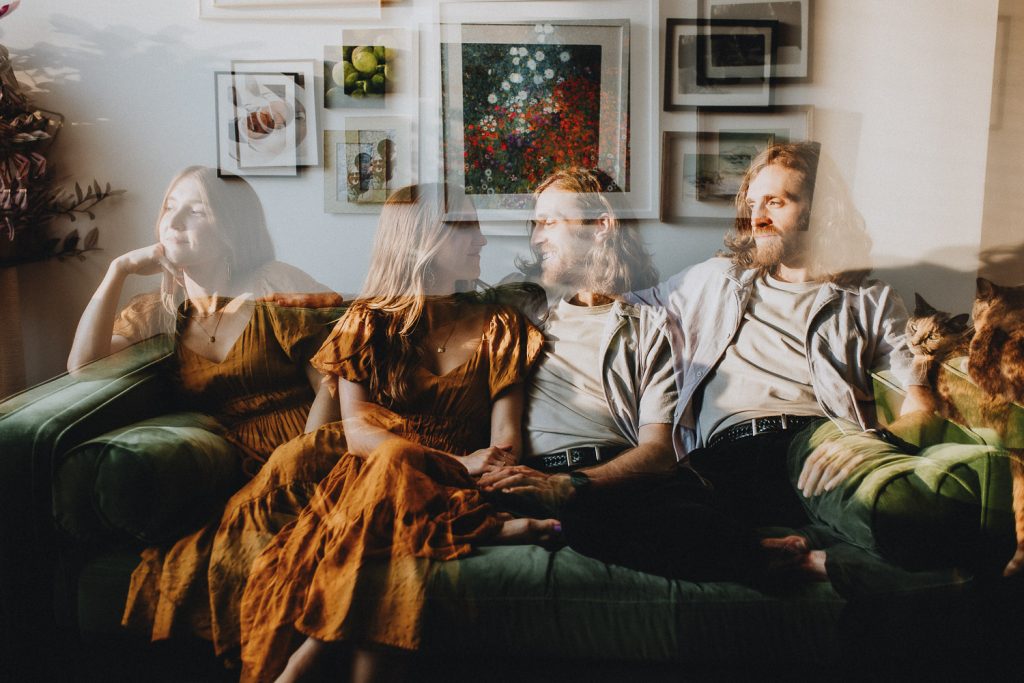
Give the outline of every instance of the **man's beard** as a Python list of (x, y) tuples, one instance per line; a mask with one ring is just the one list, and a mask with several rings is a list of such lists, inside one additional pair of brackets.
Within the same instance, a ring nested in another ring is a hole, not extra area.
[(776, 267), (782, 263), (790, 251), (781, 235), (775, 235), (771, 237), (765, 237), (757, 239), (755, 243), (756, 247), (754, 254), (754, 264), (757, 266), (770, 269)]

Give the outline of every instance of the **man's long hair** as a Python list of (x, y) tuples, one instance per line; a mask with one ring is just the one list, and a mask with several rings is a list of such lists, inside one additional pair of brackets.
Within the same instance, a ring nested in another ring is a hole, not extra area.
[(820, 143), (808, 141), (769, 146), (755, 157), (744, 176), (735, 200), (736, 216), (733, 230), (724, 238), (725, 249), (718, 255), (730, 257), (734, 263), (746, 269), (758, 269), (761, 275), (767, 274), (769, 267), (758, 264), (755, 257), (757, 246), (752, 233), (751, 210), (747, 203), (747, 193), (752, 180), (768, 166), (778, 165), (799, 173), (801, 180), (801, 199), (808, 207), (806, 216), (801, 217), (802, 228), (809, 232), (805, 247), (808, 251), (808, 266), (813, 279), (849, 286), (859, 285), (871, 271), (869, 260), (871, 241), (865, 230), (863, 218), (856, 209), (838, 169), (821, 152)]
[[(534, 200), (544, 191), (553, 187), (574, 194), (584, 214), (584, 224), (592, 224), (604, 216), (608, 217), (611, 224), (610, 236), (592, 249), (587, 256), (585, 265), (586, 279), (580, 286), (584, 290), (609, 295), (620, 294), (653, 286), (658, 283), (658, 273), (642, 241), (636, 220), (619, 219), (607, 195), (621, 191), (616, 184), (603, 170), (569, 167), (554, 172), (542, 181), (533, 192)], [(517, 259), (516, 266), (530, 279), (539, 280), (541, 275), (541, 259), (535, 252), (530, 260)], [(534, 225), (532, 221), (530, 225), (531, 235)]]

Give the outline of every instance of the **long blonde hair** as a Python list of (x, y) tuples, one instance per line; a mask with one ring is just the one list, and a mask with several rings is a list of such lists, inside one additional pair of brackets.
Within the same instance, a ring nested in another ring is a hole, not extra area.
[[(554, 172), (542, 181), (533, 192), (535, 200), (544, 191), (553, 187), (576, 195), (586, 223), (592, 223), (606, 215), (611, 227), (609, 237), (591, 250), (585, 263), (586, 281), (582, 285), (588, 291), (604, 294), (620, 294), (653, 286), (658, 283), (658, 273), (642, 241), (636, 221), (619, 219), (608, 196), (620, 191), (614, 181), (603, 171), (574, 167), (569, 167)], [(541, 274), (541, 261), (536, 253), (531, 261), (517, 260), (517, 267), (527, 276), (538, 278)]]
[[(255, 269), (274, 259), (275, 253), (260, 200), (253, 188), (243, 178), (232, 176), (218, 177), (215, 169), (202, 166), (190, 166), (178, 173), (169, 184), (163, 198), (156, 226), (157, 239), (169, 196), (181, 180), (193, 179), (197, 182), (199, 193), (213, 229), (226, 249), (226, 265), (230, 280), (249, 274)], [(183, 287), (171, 273), (164, 272), (161, 284), (161, 299), (167, 312), (174, 313), (182, 297)]]
[[(436, 256), (444, 247), (453, 227), (446, 218), (453, 195), (446, 184), (425, 184), (404, 187), (391, 194), (383, 206), (370, 260), (370, 267), (359, 298), (352, 305), (353, 310), (365, 309), (377, 317), (371, 349), (359, 350), (371, 353), (369, 388), (372, 394), (393, 405), (404, 400), (408, 395), (410, 369), (421, 361), (421, 342), (427, 331), (422, 324)], [(475, 283), (461, 283), (460, 289), (475, 289)], [(456, 295), (458, 299), (470, 300), (472, 296)]]

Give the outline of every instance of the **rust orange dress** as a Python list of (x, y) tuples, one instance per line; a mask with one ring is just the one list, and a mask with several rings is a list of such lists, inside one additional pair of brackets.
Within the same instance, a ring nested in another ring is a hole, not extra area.
[[(523, 381), (539, 355), (544, 340), (540, 332), (512, 309), (494, 306), (487, 308), (482, 338), (474, 355), (465, 363), (440, 377), (421, 367), (413, 370), (408, 402), (393, 407), (381, 421), (396, 437), (365, 456), (343, 453), (296, 521), (281, 530), (253, 566), (242, 602), (242, 681), (272, 681), (283, 669), (291, 653), (307, 635), (326, 641), (347, 640), (415, 650), (419, 644), (427, 560), (447, 560), (462, 556), (500, 531), (501, 523), (462, 464), (445, 453), (464, 454), (489, 445), (491, 405), (504, 390)], [(375, 358), (374, 337), (382, 333), (374, 314), (354, 307), (313, 359), (314, 367), (353, 382), (365, 383)]]
[[(188, 632), (213, 641), (218, 654), (238, 647), (241, 588), (252, 562), (281, 526), (292, 520), (310, 498), (317, 482), (330, 471), (333, 461), (293, 460), (288, 451), (275, 458), (273, 465), (263, 466), (276, 448), (302, 434), (314, 394), (303, 366), (329, 332), (338, 314), (333, 310), (277, 306), (273, 303), (255, 302), (249, 322), (223, 361), (213, 362), (179, 343), (176, 349), (176, 389), (183, 406), (213, 415), (222, 426), (222, 435), (238, 449), (241, 468), (249, 482), (226, 503), (221, 515), (168, 548), (154, 546), (143, 551), (141, 564), (134, 570), (122, 624), (148, 633), (154, 641)], [(135, 339), (147, 335), (146, 325), (153, 317), (153, 296), (134, 299), (115, 324), (115, 334)], [(315, 452), (329, 454), (326, 447)]]

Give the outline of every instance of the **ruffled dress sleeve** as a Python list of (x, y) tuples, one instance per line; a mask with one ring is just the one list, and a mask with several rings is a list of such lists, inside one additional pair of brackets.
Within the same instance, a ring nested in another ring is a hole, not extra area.
[(164, 307), (158, 292), (151, 292), (134, 296), (128, 304), (118, 315), (114, 322), (112, 335), (123, 337), (133, 342), (151, 338), (163, 333), (175, 333), (173, 318)]
[(282, 349), (291, 361), (297, 364), (303, 363), (310, 359), (327, 337), (333, 325), (339, 321), (339, 310), (335, 308), (307, 308), (264, 303), (259, 305), (267, 306), (272, 329)]
[(493, 313), (486, 338), (490, 362), (489, 383), (490, 396), (493, 401), (505, 390), (526, 380), (538, 361), (543, 348), (544, 340), (543, 333), (522, 314), (510, 307), (500, 305)]
[(353, 304), (338, 322), (311, 361), (312, 365), (322, 373), (336, 376), (349, 381), (363, 383), (369, 378), (374, 359), (372, 339), (376, 320), (373, 312), (358, 304)]

